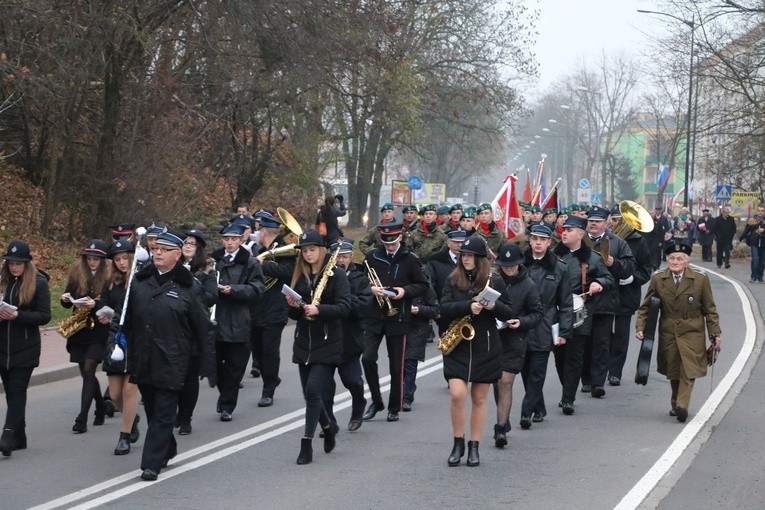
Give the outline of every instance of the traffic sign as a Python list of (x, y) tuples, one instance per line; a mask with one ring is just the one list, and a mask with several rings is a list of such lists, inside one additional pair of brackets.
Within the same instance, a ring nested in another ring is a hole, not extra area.
[(422, 188), (422, 181), (420, 177), (416, 176), (410, 176), (408, 180), (408, 182), (410, 189), (418, 190)]
[(579, 188), (584, 188), (586, 189), (590, 187), (590, 183), (588, 179), (584, 178), (582, 178), (579, 182)]
[(583, 188), (578, 188), (577, 193), (577, 202), (581, 203), (585, 203), (589, 201), (591, 196), (591, 193), (589, 189)]
[(722, 185), (716, 185), (716, 201), (730, 201), (732, 196), (732, 184), (724, 184)]
[(602, 193), (592, 193), (591, 196), (591, 203), (594, 205), (601, 205), (603, 201), (603, 197)]

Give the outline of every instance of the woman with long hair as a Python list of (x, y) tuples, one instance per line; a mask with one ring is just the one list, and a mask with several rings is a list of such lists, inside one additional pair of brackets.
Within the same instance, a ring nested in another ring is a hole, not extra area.
[[(327, 247), (344, 235), (342, 229), (339, 227), (338, 218), (346, 215), (346, 208), (343, 196), (339, 194), (332, 196), (326, 196), (324, 202), (320, 208), (319, 213), (320, 219), (326, 223), (326, 235), (324, 236)], [(340, 207), (335, 207), (336, 201)]]
[[(511, 311), (504, 292), (506, 286), (498, 275), (492, 274), (491, 264), (487, 258), (487, 248), (485, 240), (480, 235), (472, 235), (462, 245), (458, 262), (444, 286), (441, 304), (441, 317), (449, 322), (468, 316), (475, 331), (472, 341), (461, 341), (450, 354), (444, 356), (444, 375), (449, 384), (454, 445), (448, 460), (448, 466), (458, 466), (465, 451), (465, 408), (469, 384), (472, 408), (470, 415), (470, 439), (468, 443), (467, 466), (478, 466), (480, 462), (478, 449), (487, 418), (487, 395), (492, 383), (500, 378), (502, 371), (501, 359), (502, 349), (495, 320), (505, 321), (511, 319)], [(488, 286), (502, 294), (493, 304), (482, 304), (473, 299)]]
[(47, 275), (37, 270), (32, 260), (29, 246), (25, 241), (16, 240), (9, 243), (0, 275), (0, 296), (4, 304), (0, 310), (0, 376), (4, 387), (7, 406), (6, 417), (0, 441), (0, 452), (6, 457), (11, 456), (12, 451), (27, 448), (25, 413), (26, 409), (27, 391), (33, 369), (39, 365), (41, 342), (39, 327), (48, 323), (51, 319), (50, 296)]
[(100, 293), (110, 277), (110, 265), (105, 263), (108, 247), (104, 241), (97, 239), (90, 241), (79, 257), (70, 268), (67, 286), (60, 298), (63, 307), (68, 308), (75, 306), (89, 310), (85, 327), (68, 337), (66, 347), (70, 355), (70, 361), (78, 364), (82, 380), (81, 403), (80, 412), (72, 428), (75, 433), (87, 433), (87, 419), (92, 401), (96, 402), (94, 425), (103, 425), (105, 418), (105, 406), (96, 372), (98, 364), (103, 360), (108, 330), (108, 326), (97, 320), (95, 312), (100, 309)]
[[(195, 229), (187, 231), (182, 248), (182, 256), (184, 264), (201, 285), (201, 300), (208, 309), (218, 302), (218, 291), (215, 270), (215, 261), (205, 255), (206, 237), (204, 233)], [(192, 346), (192, 354), (183, 387), (180, 396), (176, 425), (179, 429), (179, 435), (188, 435), (192, 432), (191, 420), (198, 399), (201, 357), (196, 348), (196, 342)], [(214, 338), (200, 339), (200, 343), (205, 340), (212, 344), (211, 348), (214, 348)], [(215, 373), (215, 367), (211, 367), (207, 373)]]
[[(316, 230), (308, 230), (300, 236), (299, 246), (300, 251), (290, 286), (301, 296), (301, 301), (287, 295), (290, 308), (289, 317), (297, 321), (293, 349), (293, 362), (298, 364), (302, 387), (306, 404), (304, 435), (297, 464), (307, 464), (312, 462), (312, 441), (318, 422), (322, 426), (324, 437), (324, 450), (327, 454), (335, 448), (335, 434), (322, 401), (322, 396), (333, 383), (334, 369), (342, 360), (343, 327), (341, 320), (349, 315), (351, 302), (350, 289), (346, 274), (342, 267), (328, 267), (330, 260), (321, 235)], [(319, 287), (327, 271), (333, 271), (324, 288)], [(317, 296), (321, 298), (319, 304), (311, 304)]]
[[(139, 436), (138, 423), (141, 417), (137, 414), (138, 402), (138, 390), (137, 385), (131, 382), (126, 352), (120, 361), (112, 359), (111, 355), (115, 348), (116, 344), (110, 343), (106, 347), (103, 363), (103, 370), (107, 373), (108, 379), (109, 394), (113, 402), (122, 413), (122, 421), (118, 443), (114, 451), (114, 455), (124, 455), (130, 452), (130, 445), (138, 440)], [(125, 300), (127, 284), (129, 279), (135, 250), (131, 243), (127, 240), (117, 240), (109, 246), (108, 256), (112, 265), (110, 278), (104, 285), (101, 292), (101, 305), (112, 309), (114, 316), (119, 317)], [(113, 321), (109, 314), (100, 314), (99, 321), (107, 326)], [(122, 350), (130, 348), (129, 341), (126, 346), (120, 346)]]

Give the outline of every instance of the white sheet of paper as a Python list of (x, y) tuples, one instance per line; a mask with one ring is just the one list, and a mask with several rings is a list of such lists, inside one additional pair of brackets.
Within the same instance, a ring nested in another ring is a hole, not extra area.
[(0, 310), (16, 311), (17, 307), (3, 301), (1, 302), (0, 303)]
[(501, 294), (497, 291), (489, 287), (487, 287), (480, 293), (476, 296), (475, 301), (476, 301), (484, 306), (494, 304)]
[(552, 340), (554, 344), (554, 345), (558, 345), (558, 340), (560, 328), (559, 327), (559, 323), (556, 323), (551, 326), (552, 335)]
[(281, 292), (286, 296), (292, 296), (298, 303), (302, 303), (302, 296), (287, 285), (283, 284)]

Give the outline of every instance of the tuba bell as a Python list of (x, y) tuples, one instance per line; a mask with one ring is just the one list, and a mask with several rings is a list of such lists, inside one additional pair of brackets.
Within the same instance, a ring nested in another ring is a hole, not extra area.
[(298, 244), (299, 238), (303, 233), (303, 231), (296, 219), (285, 209), (277, 206), (277, 215), (282, 224), (280, 228), (280, 233), (287, 244)]
[(651, 232), (654, 227), (653, 219), (648, 211), (639, 204), (633, 201), (625, 200), (619, 203), (619, 209), (622, 216), (613, 229), (613, 233), (623, 239), (627, 238), (635, 231), (646, 233)]

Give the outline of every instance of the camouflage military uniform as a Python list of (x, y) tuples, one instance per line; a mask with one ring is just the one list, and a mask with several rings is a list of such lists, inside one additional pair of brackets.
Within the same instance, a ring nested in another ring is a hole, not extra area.
[(506, 240), (506, 234), (496, 226), (496, 225), (493, 221), (489, 223), (488, 234), (484, 231), (483, 226), (477, 226), (476, 229), (477, 233), (483, 237), (491, 251), (495, 254), (499, 253), (500, 247)]
[(431, 232), (424, 232), (422, 224), (417, 229), (412, 232), (410, 237), (413, 251), (421, 260), (424, 263), (433, 255), (441, 250), (445, 245), (448, 238), (446, 234), (434, 225)]

